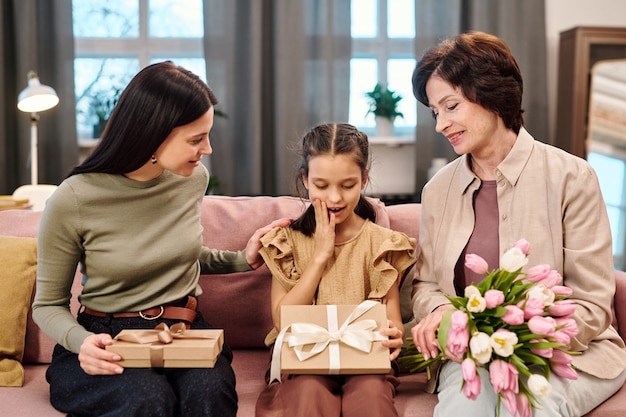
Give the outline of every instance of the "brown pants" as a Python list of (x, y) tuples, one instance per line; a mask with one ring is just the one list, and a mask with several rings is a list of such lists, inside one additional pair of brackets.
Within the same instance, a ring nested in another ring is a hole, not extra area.
[(296, 375), (284, 376), (282, 383), (275, 382), (267, 386), (257, 400), (256, 409), (256, 417), (308, 417), (312, 416), (327, 417), (365, 417), (369, 416), (382, 417), (398, 417), (393, 398), (398, 381), (392, 374), (386, 375), (353, 375), (337, 376), (315, 375)]

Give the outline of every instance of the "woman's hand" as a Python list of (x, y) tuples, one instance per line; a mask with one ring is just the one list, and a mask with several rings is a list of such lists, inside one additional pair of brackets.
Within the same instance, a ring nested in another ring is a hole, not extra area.
[(389, 340), (384, 340), (380, 343), (384, 346), (388, 347), (390, 350), (390, 360), (392, 361), (396, 359), (399, 355), (404, 342), (403, 338), (404, 334), (403, 329), (396, 327), (393, 321), (388, 320), (388, 328), (384, 328), (380, 330), (381, 334), (389, 337)]
[(245, 250), (247, 263), (254, 269), (256, 269), (265, 263), (259, 253), (262, 245), (260, 239), (267, 233), (274, 228), (279, 227), (286, 227), (291, 223), (291, 219), (287, 218), (283, 218), (276, 220), (269, 224), (256, 230), (254, 234), (249, 239)]
[(448, 310), (454, 307), (450, 304), (446, 304), (440, 306), (423, 319), (415, 326), (411, 330), (413, 341), (418, 351), (421, 352), (425, 360), (427, 360), (438, 355), (439, 353), (439, 346), (437, 340), (437, 331), (444, 315), (447, 310)]
[(111, 336), (107, 334), (92, 334), (86, 338), (81, 346), (78, 356), (81, 368), (88, 374), (93, 375), (106, 375), (121, 374), (124, 368), (114, 363), (116, 361), (120, 361), (121, 357), (117, 354), (112, 352), (106, 351), (105, 347), (112, 344), (113, 340)]

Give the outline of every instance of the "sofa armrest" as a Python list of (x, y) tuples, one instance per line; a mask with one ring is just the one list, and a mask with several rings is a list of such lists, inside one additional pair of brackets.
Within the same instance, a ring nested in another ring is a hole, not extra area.
[(613, 306), (614, 314), (613, 324), (623, 338), (626, 338), (626, 272), (618, 270), (615, 271), (616, 289)]

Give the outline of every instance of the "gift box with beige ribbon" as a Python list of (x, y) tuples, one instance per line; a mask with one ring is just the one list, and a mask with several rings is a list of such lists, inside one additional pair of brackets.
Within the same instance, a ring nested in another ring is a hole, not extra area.
[(357, 305), (302, 305), (282, 306), (280, 315), (281, 329), (274, 346), (270, 379), (280, 380), (280, 374), (385, 374), (391, 370), (389, 349), (380, 343), (388, 338), (380, 334), (379, 329), (387, 327), (386, 306), (378, 302), (369, 300)]
[(117, 364), (129, 368), (213, 368), (223, 347), (223, 329), (196, 329), (188, 330), (183, 323), (176, 324), (170, 328), (162, 323), (153, 329), (123, 330), (114, 338), (114, 343), (105, 348), (120, 355), (123, 359)]

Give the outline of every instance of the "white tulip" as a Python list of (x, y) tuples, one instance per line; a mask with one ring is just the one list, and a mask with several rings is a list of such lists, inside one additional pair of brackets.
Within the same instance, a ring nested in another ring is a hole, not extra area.
[(472, 295), (477, 296), (481, 296), (479, 289), (475, 286), (474, 285), (470, 285), (466, 287), (464, 291), (464, 295), (466, 298), (470, 298)]
[(500, 260), (500, 268), (510, 272), (514, 272), (518, 270), (527, 264), (528, 260), (526, 256), (522, 251), (522, 250), (516, 247), (513, 247), (503, 254)]
[(491, 359), (492, 349), (490, 341), (490, 337), (485, 333), (481, 332), (477, 332), (470, 338), (469, 346), (471, 354), (476, 360), (480, 364), (486, 364)]
[(466, 307), (470, 312), (475, 313), (479, 313), (484, 311), (486, 307), (486, 302), (484, 298), (478, 292), (478, 295), (474, 294), (470, 295), (469, 299), (467, 303)]
[(541, 375), (537, 374), (532, 374), (528, 379), (528, 387), (533, 394), (541, 398), (547, 397), (550, 393), (552, 388), (551, 385), (545, 377)]
[(515, 345), (518, 343), (518, 339), (517, 335), (513, 332), (505, 330), (500, 330), (493, 333), (490, 338), (490, 342), (493, 349), (495, 353), (502, 357), (508, 357), (513, 354)]
[(543, 301), (546, 306), (549, 306), (553, 304), (555, 299), (555, 293), (544, 285), (542, 284), (536, 284), (528, 290), (526, 295), (527, 299), (532, 298), (537, 298)]

